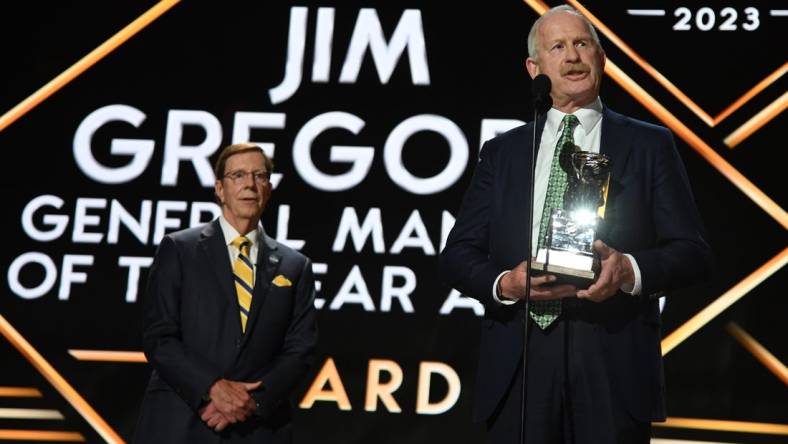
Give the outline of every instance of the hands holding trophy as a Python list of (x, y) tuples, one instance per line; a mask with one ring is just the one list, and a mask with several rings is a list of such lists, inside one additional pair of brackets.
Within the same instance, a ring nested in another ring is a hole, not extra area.
[(586, 288), (593, 282), (599, 271), (594, 259), (593, 244), (600, 221), (604, 216), (610, 179), (610, 159), (602, 154), (585, 151), (576, 151), (571, 156), (571, 171), (567, 172), (568, 183), (563, 202), (563, 208), (552, 209), (542, 248), (538, 249), (536, 258), (532, 265), (532, 269), (556, 275), (562, 281), (573, 284), (580, 288)]

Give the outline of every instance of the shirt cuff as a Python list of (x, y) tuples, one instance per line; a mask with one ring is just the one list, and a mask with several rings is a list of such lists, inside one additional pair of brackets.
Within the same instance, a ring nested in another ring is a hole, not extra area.
[(640, 295), (642, 290), (642, 286), (641, 273), (638, 265), (634, 257), (630, 254), (624, 254), (629, 260), (632, 267), (635, 280), (634, 285), (624, 284), (620, 287), (621, 291), (634, 296)]
[(518, 301), (502, 298), (500, 298), (497, 291), (498, 286), (500, 279), (511, 270), (506, 270), (498, 275), (493, 284), (492, 291), (492, 295), (494, 300), (499, 303), (505, 305), (511, 305), (516, 303)]

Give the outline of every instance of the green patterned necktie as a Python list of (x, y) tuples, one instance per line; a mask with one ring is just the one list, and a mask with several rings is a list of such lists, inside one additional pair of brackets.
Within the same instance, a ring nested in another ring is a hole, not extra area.
[[(576, 116), (567, 113), (562, 120), (563, 129), (556, 146), (551, 165), (544, 205), (539, 227), (538, 248), (543, 248), (550, 217), (553, 208), (563, 208), (564, 193), (567, 187), (567, 173), (560, 165), (568, 165), (569, 157), (575, 149), (573, 135), (573, 130), (579, 122)], [(533, 301), (530, 305), (530, 315), (539, 327), (544, 330), (561, 314), (561, 299), (544, 301)]]

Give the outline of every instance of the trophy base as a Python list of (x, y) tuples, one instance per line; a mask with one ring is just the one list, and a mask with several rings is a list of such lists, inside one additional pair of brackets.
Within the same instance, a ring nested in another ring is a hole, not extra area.
[(550, 250), (550, 262), (545, 264), (546, 250), (542, 249), (538, 253), (537, 258), (532, 262), (531, 267), (532, 272), (536, 275), (551, 274), (557, 277), (555, 284), (568, 284), (576, 286), (579, 289), (584, 289), (589, 287), (595, 279), (596, 275), (592, 268), (593, 264), (593, 258), (586, 255), (554, 250)]
[(566, 284), (573, 285), (579, 289), (586, 289), (593, 283), (595, 276), (594, 271), (579, 270), (552, 264), (545, 264), (537, 262), (532, 262), (531, 267), (532, 271), (535, 276), (546, 274), (550, 274), (556, 276), (558, 280), (553, 284)]

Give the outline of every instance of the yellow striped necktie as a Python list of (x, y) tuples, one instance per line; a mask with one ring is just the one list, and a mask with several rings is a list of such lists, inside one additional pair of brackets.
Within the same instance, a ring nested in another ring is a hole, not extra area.
[(254, 285), (254, 267), (250, 259), (250, 249), (251, 243), (249, 239), (244, 236), (239, 236), (233, 240), (232, 245), (239, 249), (239, 253), (234, 262), (233, 267), (234, 280), (240, 311), (240, 315), (242, 331), (245, 332), (251, 304)]

